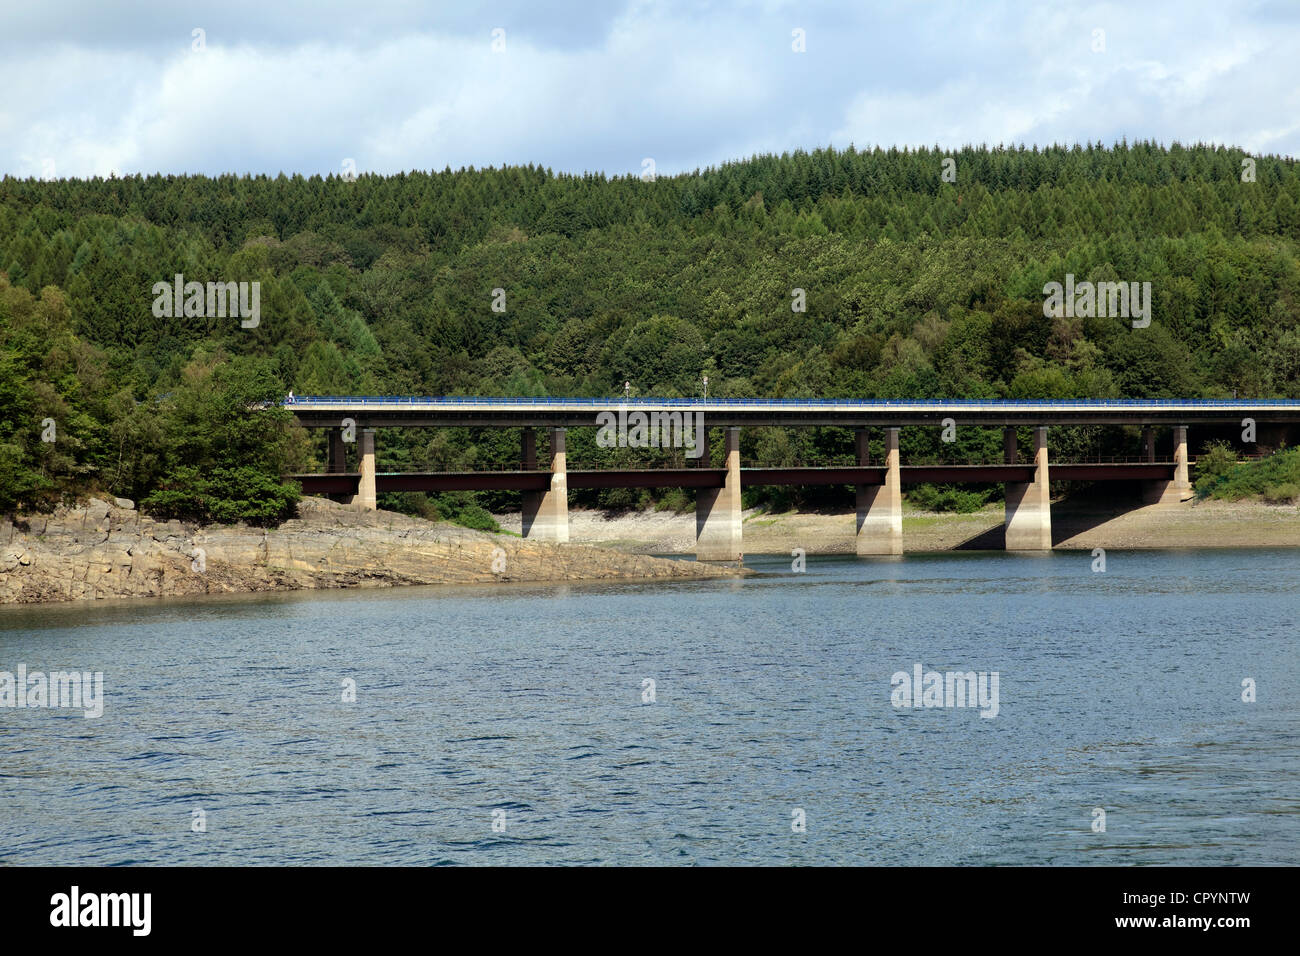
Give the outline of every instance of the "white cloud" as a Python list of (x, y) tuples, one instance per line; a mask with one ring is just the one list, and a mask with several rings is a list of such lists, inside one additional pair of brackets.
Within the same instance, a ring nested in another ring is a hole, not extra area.
[[(131, 172), (337, 172), (347, 156), (364, 172), (533, 162), (568, 171), (639, 172), (642, 157), (653, 156), (662, 174), (725, 161), (751, 153), (827, 145), (1112, 141), (1118, 138), (1226, 142), (1260, 151), (1300, 153), (1298, 23), (1284, 8), (1245, 2), (1043, 8), (1032, 2), (808, 6), (768, 2), (698, 7), (680, 3), (572, 6), (568, 18), (515, 1), (482, 15), (464, 10), (426, 14), (383, 0), (310, 12), (242, 1), (176, 16), (164, 5), (142, 7), (132, 17), (105, 18), (94, 6), (74, 5), (77, 16), (60, 21), (34, 8), (0, 14), (0, 81), (8, 93), (0, 115), (0, 173), (37, 176), (51, 157), (60, 176)], [(190, 50), (190, 21), (207, 23), (207, 51)], [(797, 26), (807, 31), (808, 53), (793, 53), (789, 33)], [(491, 52), (491, 28), (507, 28), (507, 52)], [(1094, 27), (1106, 30), (1105, 52), (1090, 50)]]

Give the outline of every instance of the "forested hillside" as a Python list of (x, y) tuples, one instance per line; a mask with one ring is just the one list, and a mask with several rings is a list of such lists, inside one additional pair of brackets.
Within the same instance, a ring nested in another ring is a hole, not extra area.
[[(100, 181), (0, 180), (0, 511), (45, 505), (68, 493), (95, 489), (150, 501), (157, 509), (274, 521), (293, 506), (272, 488), (283, 470), (320, 468), (321, 444), (289, 429), (287, 412), (247, 412), (248, 405), (285, 393), (614, 396), (629, 379), (636, 395), (699, 395), (703, 375), (718, 396), (1017, 397), (1300, 397), (1300, 171), (1290, 159), (1258, 158), (1245, 182), (1240, 149), (1136, 144), (1102, 148), (829, 151), (763, 157), (658, 180), (559, 175), (533, 167), (341, 178), (152, 176)], [(380, 434), (381, 468), (460, 467), (515, 459), (518, 437), (507, 432), (405, 432)], [(1081, 281), (1151, 282), (1152, 323), (1138, 330), (1122, 318), (1044, 318), (1043, 286), (1069, 274)], [(261, 322), (245, 329), (237, 318), (154, 317), (152, 287), (179, 274), (187, 281), (261, 282)], [(852, 436), (829, 429), (786, 434), (767, 429), (745, 434), (745, 456), (786, 462), (847, 451)], [(938, 453), (937, 438), (908, 430), (904, 454)], [(593, 462), (604, 452), (575, 432), (570, 457)], [(611, 492), (602, 504), (632, 504), (627, 492)], [(1080, 430), (1067, 444), (1109, 440)], [(954, 159), (955, 182), (942, 179), (945, 157)]]

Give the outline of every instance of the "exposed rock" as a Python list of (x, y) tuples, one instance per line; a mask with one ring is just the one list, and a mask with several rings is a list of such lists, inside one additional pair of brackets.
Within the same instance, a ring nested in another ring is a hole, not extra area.
[(113, 507), (110, 503), (101, 499), (94, 498), (89, 501), (84, 510), (86, 521), (90, 523), (97, 523), (108, 517)]
[(299, 517), (271, 530), (239, 526), (198, 526), (175, 521), (159, 522), (130, 509), (96, 500), (83, 507), (21, 518), (7, 532), (0, 527), (0, 604), (311, 588), (382, 587), (406, 584), (716, 577), (740, 573), (735, 568), (621, 553), (588, 546), (553, 544), (479, 532), (444, 523), (434, 523), (389, 512), (365, 512), (311, 497), (300, 504)]

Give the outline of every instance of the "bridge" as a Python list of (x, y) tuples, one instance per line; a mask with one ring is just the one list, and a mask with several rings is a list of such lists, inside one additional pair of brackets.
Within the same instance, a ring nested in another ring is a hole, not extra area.
[[(1147, 503), (1172, 504), (1191, 498), (1188, 428), (1193, 425), (1269, 428), (1282, 437), (1300, 421), (1300, 400), (1085, 400), (595, 399), (364, 397), (297, 397), (288, 405), (301, 425), (330, 431), (328, 471), (293, 476), (308, 494), (339, 494), (361, 509), (374, 509), (379, 492), (507, 489), (523, 492), (524, 537), (567, 542), (569, 488), (686, 487), (697, 489), (697, 560), (737, 560), (743, 555), (740, 490), (760, 485), (854, 485), (857, 499), (857, 554), (902, 554), (901, 486), (911, 483), (1004, 483), (1006, 494), (1005, 528), (1007, 550), (1051, 550), (1049, 481), (1142, 481)], [(380, 427), (468, 427), (522, 428), (519, 469), (505, 471), (386, 474), (376, 470), (375, 430)], [(565, 435), (569, 427), (608, 428), (615, 421), (643, 429), (659, 448), (660, 429), (699, 456), (700, 467), (654, 469), (568, 470)], [(762, 426), (855, 428), (856, 464), (795, 468), (740, 467), (739, 429)], [(1002, 427), (1004, 460), (1000, 464), (902, 465), (899, 456), (900, 428), (952, 426)], [(1048, 464), (1048, 427), (1067, 425), (1141, 426), (1143, 448), (1134, 461)], [(725, 429), (724, 467), (712, 467), (708, 450), (708, 428)], [(1172, 455), (1156, 460), (1155, 427), (1172, 429)], [(873, 428), (883, 432), (884, 461), (872, 464), (867, 440)], [(1033, 449), (1022, 463), (1017, 446), (1017, 428), (1032, 428)], [(357, 436), (359, 472), (345, 470), (347, 435)], [(548, 461), (537, 465), (536, 429), (549, 431)]]

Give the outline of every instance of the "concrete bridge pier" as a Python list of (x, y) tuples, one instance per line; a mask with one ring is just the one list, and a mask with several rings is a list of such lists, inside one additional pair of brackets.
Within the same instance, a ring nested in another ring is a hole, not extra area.
[(1147, 482), (1144, 491), (1144, 500), (1146, 504), (1176, 505), (1191, 498), (1193, 493), (1190, 481), (1187, 433), (1187, 426), (1180, 425), (1173, 428), (1173, 454), (1175, 465), (1175, 472), (1173, 480)]
[(1017, 429), (1014, 427), (1004, 427), (1004, 464), (1016, 464), (1018, 455), (1018, 442)]
[(729, 425), (725, 432), (725, 460), (726, 474), (724, 488), (700, 488), (697, 495), (697, 534), (696, 557), (698, 561), (739, 561), (743, 557), (739, 433), (739, 427)]
[[(885, 428), (885, 479), (882, 485), (856, 485), (857, 509), (856, 554), (861, 555), (898, 555), (903, 553), (901, 493), (901, 475), (899, 451), (899, 427)], [(869, 464), (865, 428), (858, 431), (858, 456), (860, 464)]]
[(1034, 480), (1030, 482), (1007, 482), (1005, 486), (1005, 548), (1009, 551), (1050, 551), (1052, 547), (1047, 439), (1047, 427), (1034, 428)]
[[(327, 433), (327, 449), (326, 474), (341, 474), (347, 471), (346, 447), (343, 437), (343, 430), (339, 428), (330, 428)], [(330, 500), (342, 503), (346, 503), (352, 501), (352, 495), (333, 492), (326, 495)]]
[(701, 443), (699, 449), (697, 449), (700, 453), (698, 457), (693, 459), (687, 458), (688, 466), (693, 462), (695, 466), (705, 468), (712, 468), (711, 462), (709, 436), (709, 429), (703, 426), (700, 430), (699, 439)]
[(361, 431), (358, 450), (360, 476), (357, 493), (351, 498), (351, 504), (362, 510), (377, 510), (376, 474), (375, 429), (366, 428)]
[[(566, 428), (554, 427), (550, 429), (549, 470), (551, 474), (550, 486), (546, 491), (528, 492), (523, 495), (522, 518), (523, 537), (538, 540), (557, 542), (569, 542), (567, 503), (567, 479)], [(524, 441), (525, 464), (527, 459), (530, 428), (526, 429)]]
[(343, 430), (339, 428), (331, 428), (328, 432), (328, 450), (327, 473), (346, 473), (346, 447), (343, 437)]
[(855, 444), (857, 464), (864, 467), (870, 465), (869, 428), (865, 427), (859, 427), (855, 429)]

